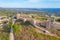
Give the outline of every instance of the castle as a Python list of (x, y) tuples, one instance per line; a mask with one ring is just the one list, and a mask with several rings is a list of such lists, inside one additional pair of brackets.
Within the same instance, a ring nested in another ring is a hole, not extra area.
[[(41, 20), (36, 20), (34, 19), (30, 20), (30, 23), (34, 25), (39, 25), (37, 24), (44, 26), (46, 28), (52, 28), (59, 29), (60, 31), (60, 25), (57, 25), (56, 21), (55, 23), (55, 19), (53, 15), (49, 18), (46, 18), (48, 19), (44, 22), (40, 21)], [(18, 14), (16, 15), (17, 19), (20, 19), (25, 20), (24, 23), (27, 19), (25, 18), (31, 18), (31, 16), (24, 14)], [(26, 19), (23, 19), (24, 18)]]

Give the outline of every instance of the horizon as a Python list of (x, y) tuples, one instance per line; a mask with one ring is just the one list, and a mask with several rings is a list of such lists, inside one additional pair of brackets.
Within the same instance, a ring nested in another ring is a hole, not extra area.
[[(35, 8), (35, 9), (60, 9), (60, 8)], [(19, 7), (0, 7), (0, 8), (19, 8)], [(21, 8), (21, 7), (20, 7)], [(30, 9), (30, 8), (29, 8)]]
[(7, 8), (60, 8), (60, 5), (59, 7), (60, 3), (60, 0), (0, 0), (0, 7)]

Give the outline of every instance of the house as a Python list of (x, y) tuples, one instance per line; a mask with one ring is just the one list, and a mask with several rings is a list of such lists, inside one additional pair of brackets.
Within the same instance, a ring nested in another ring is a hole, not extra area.
[(34, 19), (30, 20), (30, 22), (31, 24), (36, 25), (36, 22), (38, 22)]
[(20, 14), (16, 14), (16, 18), (19, 19), (20, 18)]
[(22, 14), (16, 14), (17, 19), (24, 18), (31, 18), (31, 16), (30, 15)]
[(3, 24), (0, 24), (0, 28), (3, 28)]

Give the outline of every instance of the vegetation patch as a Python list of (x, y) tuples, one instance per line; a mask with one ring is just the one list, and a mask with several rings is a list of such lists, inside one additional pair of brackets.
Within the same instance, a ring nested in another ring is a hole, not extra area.
[[(12, 28), (16, 31), (14, 31), (15, 39), (16, 40), (60, 40), (60, 39), (55, 37), (43, 34), (37, 32), (35, 28), (31, 25), (26, 26), (26, 24), (21, 21), (20, 22), (16, 22), (15, 25), (17, 25)], [(21, 26), (21, 24), (22, 24), (22, 25)], [(25, 24), (25, 25), (24, 26), (24, 24)], [(16, 29), (16, 27), (17, 27), (17, 28)], [(16, 33), (16, 34), (15, 35), (15, 33)]]

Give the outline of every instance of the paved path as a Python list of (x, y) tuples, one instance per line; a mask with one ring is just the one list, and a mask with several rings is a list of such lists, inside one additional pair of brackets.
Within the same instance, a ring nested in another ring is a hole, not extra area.
[(14, 40), (14, 38), (13, 29), (11, 27), (10, 34), (10, 40)]
[(10, 33), (10, 40), (14, 40), (13, 28), (12, 27), (14, 25), (15, 21), (16, 20), (12, 20), (13, 23), (12, 23)]

